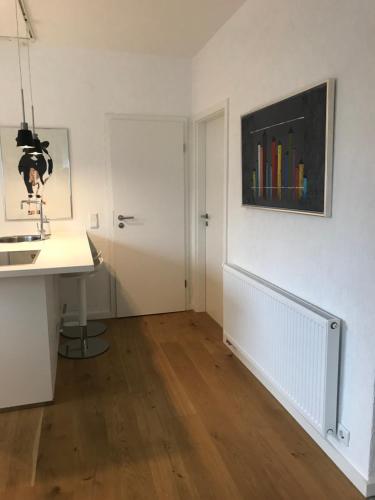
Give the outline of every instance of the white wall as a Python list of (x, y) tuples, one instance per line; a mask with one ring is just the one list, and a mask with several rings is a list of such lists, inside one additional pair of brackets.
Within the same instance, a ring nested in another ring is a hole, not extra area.
[[(373, 142), (375, 110), (375, 2), (368, 0), (249, 0), (219, 31), (193, 60), (192, 108), (195, 114), (230, 97), (229, 178), (229, 261), (255, 273), (343, 318), (346, 324), (343, 335), (340, 404), (340, 420), (351, 432), (350, 448), (341, 448), (342, 453), (364, 476), (375, 472), (375, 461), (370, 462), (370, 442), (373, 413), (375, 335), (372, 330), (375, 318), (374, 298), (375, 242), (372, 219), (375, 207)], [(68, 127), (70, 132), (74, 220), (86, 224), (90, 211), (99, 212), (102, 226), (95, 234), (96, 241), (105, 254), (108, 250), (109, 215), (107, 208), (105, 166), (105, 112), (188, 115), (190, 108), (190, 60), (131, 55), (115, 52), (48, 48), (36, 43), (32, 48), (35, 101), (38, 125)], [(258, 106), (328, 77), (337, 77), (336, 123), (333, 202), (333, 216), (329, 219), (282, 213), (264, 212), (241, 207), (240, 115)], [(20, 115), (15, 44), (0, 42), (0, 125), (18, 125)], [(109, 279), (104, 273), (90, 298), (91, 309), (100, 313), (109, 311)], [(13, 224), (1, 222), (1, 230), (12, 230)], [(0, 221), (4, 220), (0, 199)]]
[[(375, 211), (374, 183), (375, 179), (374, 143), (375, 95), (375, 1), (367, 0), (249, 0), (219, 31), (193, 60), (193, 80), (192, 101), (193, 113), (198, 113), (230, 97), (229, 149), (229, 223), (228, 260), (337, 315), (344, 320), (339, 419), (351, 432), (350, 448), (340, 447), (340, 451), (364, 477), (374, 470), (374, 461), (370, 464), (370, 441), (372, 425), (375, 354), (375, 308), (373, 303), (375, 295), (375, 240), (373, 218)], [(241, 207), (241, 170), (240, 115), (269, 102), (328, 77), (337, 77), (333, 205), (333, 217), (329, 218), (263, 211)]]
[[(190, 113), (191, 75), (191, 64), (190, 59), (135, 55), (118, 52), (48, 48), (36, 42), (31, 47), (34, 99), (38, 126), (57, 127), (68, 127), (70, 136), (70, 152), (72, 173), (74, 221), (88, 225), (89, 212), (99, 212), (101, 227), (92, 234), (99, 248), (108, 255), (108, 236), (111, 216), (108, 212), (105, 169), (106, 151), (105, 113), (132, 113), (186, 115)], [(0, 41), (0, 125), (19, 125), (21, 117), (15, 42)], [(90, 286), (90, 310), (100, 316), (109, 312), (109, 275), (104, 272), (96, 279), (96, 286)], [(15, 223), (4, 223), (3, 204), (0, 199), (0, 231), (11, 231)], [(18, 231), (21, 223), (15, 224)]]

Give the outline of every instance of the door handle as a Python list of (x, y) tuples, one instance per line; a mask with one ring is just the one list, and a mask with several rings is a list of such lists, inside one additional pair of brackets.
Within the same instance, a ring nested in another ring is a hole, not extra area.
[(202, 219), (208, 220), (209, 218), (209, 217), (208, 213), (206, 213), (200, 216)]
[(118, 220), (120, 221), (127, 220), (131, 220), (136, 218), (133, 216), (128, 216), (118, 215)]

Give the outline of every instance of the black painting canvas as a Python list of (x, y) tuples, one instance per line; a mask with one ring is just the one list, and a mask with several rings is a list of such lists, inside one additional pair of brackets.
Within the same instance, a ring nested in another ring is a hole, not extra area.
[(243, 204), (272, 209), (287, 210), (329, 216), (331, 164), (332, 139), (333, 81), (328, 81), (310, 89), (246, 115), (242, 117), (242, 192)]

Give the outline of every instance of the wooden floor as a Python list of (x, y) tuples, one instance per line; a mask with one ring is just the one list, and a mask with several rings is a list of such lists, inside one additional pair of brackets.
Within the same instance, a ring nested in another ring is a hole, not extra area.
[(277, 402), (241, 364), (222, 343), (220, 329), (207, 315), (188, 312), (109, 321), (108, 337), (112, 346), (108, 354), (92, 360), (74, 361), (63, 359), (59, 361), (55, 404), (43, 407), (9, 412), (0, 414), (0, 500), (54, 499), (137, 500), (221, 499), (268, 500), (353, 500), (363, 498), (332, 463)]

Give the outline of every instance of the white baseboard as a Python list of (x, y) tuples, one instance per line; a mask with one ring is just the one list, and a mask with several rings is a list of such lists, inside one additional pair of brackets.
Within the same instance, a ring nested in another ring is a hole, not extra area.
[(108, 311), (89, 311), (88, 314), (88, 319), (106, 319), (113, 318), (114, 316), (112, 312)]
[[(325, 440), (305, 419), (288, 401), (278, 390), (263, 371), (256, 363), (236, 342), (227, 332), (224, 332), (224, 343), (233, 353), (287, 410), (299, 424), (321, 448), (352, 483), (366, 498), (375, 495), (375, 480), (371, 481), (365, 478), (340, 452), (339, 448), (341, 444), (334, 442), (337, 440), (332, 436)], [(231, 345), (226, 342), (228, 339)]]
[(375, 497), (375, 478), (370, 478), (368, 482), (367, 483), (367, 489), (366, 496), (367, 498), (371, 497)]
[[(113, 318), (114, 316), (112, 312), (107, 310), (103, 311), (89, 311), (87, 315), (88, 319), (95, 320)], [(65, 314), (64, 319), (65, 317), (65, 323), (73, 323), (77, 321), (78, 315), (78, 311), (70, 311)]]

